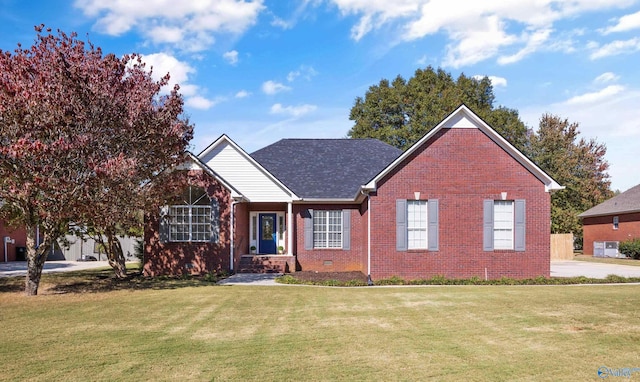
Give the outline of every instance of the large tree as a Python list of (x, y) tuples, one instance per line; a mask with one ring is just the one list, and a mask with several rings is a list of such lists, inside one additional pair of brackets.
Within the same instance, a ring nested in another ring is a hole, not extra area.
[[(183, 103), (176, 87), (166, 96), (159, 96), (160, 89), (168, 82), (168, 75), (156, 83), (137, 55), (128, 55), (119, 58), (112, 54), (103, 55), (100, 49), (78, 40), (76, 35), (43, 33), (40, 25), (35, 44), (27, 50), (19, 46), (13, 53), (0, 51), (0, 197), (5, 203), (4, 210), (11, 215), (13, 223), (26, 227), (28, 269), (24, 293), (31, 295), (37, 294), (42, 269), (50, 246), (63, 236), (70, 223), (93, 225), (99, 230), (107, 231), (130, 216), (130, 212), (118, 210), (113, 207), (126, 205), (137, 206), (138, 190), (166, 168), (179, 162), (192, 136), (192, 127), (180, 118)], [(36, 226), (42, 235), (41, 245), (36, 247)]]
[(491, 81), (486, 77), (478, 79), (461, 74), (456, 80), (444, 70), (428, 67), (424, 69), (418, 69), (408, 81), (398, 75), (393, 81), (384, 79), (369, 88), (364, 97), (357, 97), (351, 110), (350, 117), (355, 123), (347, 135), (352, 138), (370, 137), (379, 139), (401, 149), (407, 149), (462, 103), (468, 106), (489, 124), (496, 127), (497, 131), (518, 148), (523, 150), (527, 141), (527, 128), (520, 119), (517, 111), (503, 107), (494, 107), (494, 96)]
[(609, 176), (607, 172), (609, 165), (605, 158), (606, 146), (591, 139), (579, 138), (579, 124), (570, 122), (555, 115), (545, 114), (540, 118), (538, 130), (530, 138), (529, 156), (561, 185), (566, 189), (552, 194), (552, 233), (573, 233), (580, 244), (582, 239), (582, 229), (580, 221), (577, 215), (613, 196), (610, 186)]

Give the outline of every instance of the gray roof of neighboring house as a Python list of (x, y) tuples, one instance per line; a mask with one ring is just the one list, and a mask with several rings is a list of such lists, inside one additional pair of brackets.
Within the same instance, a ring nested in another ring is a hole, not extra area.
[(605, 201), (578, 215), (580, 217), (604, 216), (609, 215), (626, 213), (639, 212), (640, 210), (640, 184), (624, 192)]
[(376, 139), (283, 139), (250, 154), (255, 160), (297, 195), (304, 199), (354, 199), (361, 185), (365, 184), (401, 154), (401, 150)]

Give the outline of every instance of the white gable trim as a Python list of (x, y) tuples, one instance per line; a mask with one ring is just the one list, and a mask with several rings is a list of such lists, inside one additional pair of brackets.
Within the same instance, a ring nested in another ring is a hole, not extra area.
[(230, 192), (233, 199), (244, 199), (244, 196), (230, 184), (218, 174), (210, 168), (191, 152), (187, 151), (186, 154), (188, 160), (175, 167), (176, 170), (201, 170), (211, 176)]
[(298, 196), (281, 182), (267, 170), (254, 159), (243, 149), (225, 134), (223, 134), (206, 148), (197, 156), (200, 162), (202, 162), (201, 158), (205, 157), (222, 144), (227, 144), (239, 153), (241, 157), (261, 172), (276, 186), (286, 193), (293, 200), (301, 200)]
[(559, 185), (552, 177), (547, 174), (511, 144), (501, 136), (465, 105), (464, 104), (459, 107), (413, 145), (369, 182), (361, 187), (363, 190), (370, 191), (376, 190), (378, 181), (388, 174), (396, 167), (405, 160), (427, 141), (442, 129), (447, 128), (477, 128), (484, 133), (528, 170), (545, 185), (545, 191), (547, 192), (564, 189), (564, 187)]

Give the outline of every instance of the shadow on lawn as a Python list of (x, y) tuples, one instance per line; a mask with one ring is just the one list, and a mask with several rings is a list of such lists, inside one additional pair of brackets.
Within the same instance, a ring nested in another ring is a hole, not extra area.
[[(214, 275), (173, 277), (163, 276), (151, 278), (145, 277), (137, 270), (128, 272), (128, 277), (124, 279), (115, 279), (112, 269), (106, 270), (88, 270), (73, 272), (43, 274), (39, 289), (39, 294), (91, 293), (100, 293), (121, 290), (143, 290), (152, 289), (156, 290), (173, 289), (188, 287), (195, 287), (214, 286), (220, 277)], [(25, 276), (0, 278), (0, 293), (24, 292)]]

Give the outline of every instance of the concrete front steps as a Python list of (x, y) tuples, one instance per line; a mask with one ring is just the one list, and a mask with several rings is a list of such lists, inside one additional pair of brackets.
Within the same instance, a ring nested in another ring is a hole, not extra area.
[(240, 261), (238, 273), (287, 273), (295, 270), (295, 257), (291, 255), (265, 255), (259, 254), (257, 255), (242, 255)]

